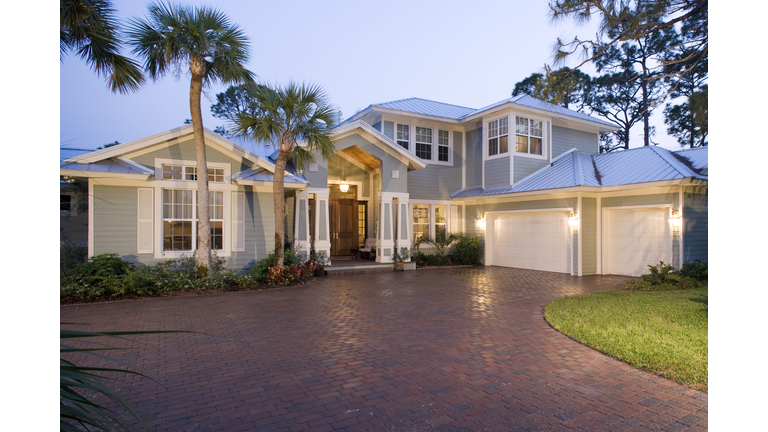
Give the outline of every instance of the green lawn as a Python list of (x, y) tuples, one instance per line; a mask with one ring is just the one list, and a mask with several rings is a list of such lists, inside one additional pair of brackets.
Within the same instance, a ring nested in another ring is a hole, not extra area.
[(557, 330), (604, 353), (647, 371), (664, 376), (696, 390), (707, 391), (708, 375), (708, 314), (707, 307), (708, 295), (707, 286), (695, 289), (651, 292), (616, 290), (560, 299), (545, 306), (545, 317)]

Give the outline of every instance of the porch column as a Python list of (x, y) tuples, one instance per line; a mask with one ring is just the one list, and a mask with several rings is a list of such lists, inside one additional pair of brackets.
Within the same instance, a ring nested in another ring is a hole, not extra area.
[(310, 250), (309, 227), (309, 190), (296, 191), (296, 212), (294, 232), (296, 237), (296, 248), (299, 255), (303, 255), (305, 259), (309, 259)]
[(379, 215), (377, 235), (376, 246), (376, 262), (383, 263), (393, 262), (392, 258), (393, 250), (395, 245), (393, 233), (393, 217), (394, 213), (393, 204), (393, 193), (379, 192)]
[[(411, 250), (412, 241), (409, 237), (409, 225), (412, 219), (411, 215), (408, 210), (409, 208), (409, 194), (398, 194), (398, 224), (399, 226), (397, 230), (397, 250), (404, 248)], [(410, 257), (407, 261), (406, 262), (410, 261)]]
[(329, 190), (326, 188), (312, 188), (307, 191), (315, 194), (315, 202), (316, 208), (315, 213), (315, 217), (313, 222), (315, 227), (315, 253), (324, 252), (327, 259), (327, 263), (330, 264), (330, 258), (331, 244), (329, 234)]

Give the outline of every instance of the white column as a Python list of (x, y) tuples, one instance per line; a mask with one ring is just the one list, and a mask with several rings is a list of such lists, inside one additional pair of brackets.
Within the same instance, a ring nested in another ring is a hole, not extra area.
[[(411, 248), (412, 242), (409, 236), (409, 227), (412, 220), (412, 216), (409, 210), (408, 194), (398, 196), (398, 222), (399, 226), (397, 232), (397, 245), (398, 249), (407, 248), (410, 252)], [(410, 257), (409, 259), (405, 261), (410, 261)]]
[(296, 205), (295, 209), (296, 215), (295, 220), (294, 235), (296, 239), (296, 248), (298, 253), (308, 259), (310, 251), (309, 226), (309, 190), (296, 191)]
[[(408, 221), (408, 207), (409, 193), (380, 192), (379, 195), (379, 215), (377, 241), (376, 245), (377, 249), (376, 261), (384, 263), (392, 262), (392, 256), (395, 251), (396, 240), (399, 248), (405, 247), (410, 250), (411, 242), (409, 238)], [(399, 212), (398, 222), (400, 226), (395, 229), (394, 222), (396, 212)], [(398, 198), (397, 208), (394, 207), (394, 198)]]
[(325, 188), (312, 189), (307, 191), (315, 194), (315, 215), (314, 219), (315, 233), (315, 253), (324, 252), (329, 264), (330, 264), (330, 255), (331, 249), (329, 219), (329, 190)]

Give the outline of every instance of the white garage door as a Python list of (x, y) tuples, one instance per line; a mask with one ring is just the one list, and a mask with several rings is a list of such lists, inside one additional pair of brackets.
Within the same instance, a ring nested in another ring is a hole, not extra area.
[(609, 241), (608, 249), (609, 273), (621, 275), (639, 276), (648, 273), (648, 265), (655, 265), (661, 261), (672, 263), (672, 244), (668, 216), (669, 210), (665, 208), (655, 208), (653, 209), (641, 209), (613, 210), (609, 212), (608, 232), (607, 237)]
[(491, 265), (566, 273), (570, 273), (569, 263), (570, 233), (568, 222), (569, 212), (523, 212), (495, 215), (492, 220), (493, 226), (491, 249)]

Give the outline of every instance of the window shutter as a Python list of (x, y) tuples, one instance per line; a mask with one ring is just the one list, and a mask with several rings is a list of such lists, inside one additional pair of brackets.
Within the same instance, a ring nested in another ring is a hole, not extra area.
[(245, 192), (233, 192), (233, 196), (232, 203), (233, 207), (232, 212), (232, 251), (245, 251)]
[(154, 253), (154, 213), (153, 209), (154, 205), (154, 190), (150, 188), (138, 188), (138, 205), (137, 212), (138, 216), (137, 235), (137, 253)]
[(449, 232), (451, 233), (455, 233), (459, 232), (459, 224), (457, 206), (450, 206), (449, 219), (450, 227)]

